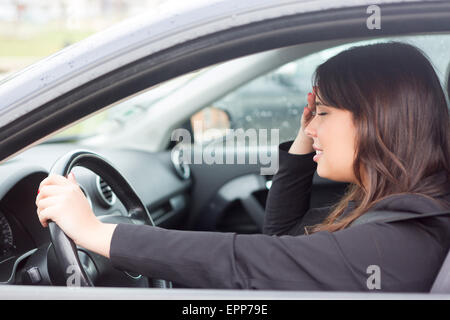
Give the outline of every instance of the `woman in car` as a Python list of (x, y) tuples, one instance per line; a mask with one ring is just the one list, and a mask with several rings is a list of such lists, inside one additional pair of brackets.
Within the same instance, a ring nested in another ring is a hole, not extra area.
[[(141, 225), (101, 223), (95, 216), (71, 173), (68, 178), (52, 175), (42, 181), (36, 201), (38, 217), (45, 228), (49, 219), (57, 223), (76, 244), (109, 258), (115, 267), (136, 272), (154, 278), (170, 280), (189, 287), (359, 291), (377, 290), (386, 291), (429, 291), (450, 246), (450, 215), (392, 222), (372, 222), (352, 226), (352, 222), (369, 211), (384, 210), (421, 214), (450, 209), (450, 182), (449, 113), (443, 90), (433, 67), (420, 50), (408, 44), (390, 42), (350, 48), (331, 58), (316, 69), (313, 90), (308, 97), (297, 139), (279, 144), (279, 169), (274, 177), (267, 201), (264, 234), (246, 235), (227, 233), (171, 230)], [(313, 175), (316, 170), (320, 177), (350, 183), (346, 194), (334, 207), (308, 208)]]

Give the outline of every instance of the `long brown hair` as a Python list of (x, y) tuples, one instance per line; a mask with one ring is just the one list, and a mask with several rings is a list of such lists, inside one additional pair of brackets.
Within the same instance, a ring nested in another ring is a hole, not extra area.
[[(358, 184), (350, 184), (345, 195), (332, 209), (328, 217), (320, 224), (310, 227), (309, 233), (326, 230), (331, 232), (343, 229), (380, 201), (390, 196), (402, 194), (418, 194), (433, 200), (445, 209), (450, 208), (449, 201), (437, 199), (450, 192), (450, 142), (449, 113), (443, 89), (431, 63), (420, 49), (405, 43), (392, 41), (350, 48), (336, 55), (317, 67), (313, 77), (313, 83), (318, 89), (318, 98), (326, 105), (351, 111), (357, 132), (356, 153), (353, 169)], [(350, 200), (355, 201), (356, 205), (353, 211), (341, 217)], [(361, 168), (365, 171), (368, 189), (366, 191), (361, 178)]]

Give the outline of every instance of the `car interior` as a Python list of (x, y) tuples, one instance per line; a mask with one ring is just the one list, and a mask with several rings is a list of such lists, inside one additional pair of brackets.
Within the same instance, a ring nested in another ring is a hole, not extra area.
[[(262, 232), (265, 203), (274, 172), (261, 175), (261, 157), (255, 156), (261, 152), (276, 156), (278, 143), (295, 139), (315, 67), (337, 52), (354, 45), (391, 40), (407, 41), (423, 49), (434, 65), (444, 87), (448, 83), (450, 34), (442, 33), (419, 34), (401, 36), (369, 37), (337, 41), (329, 40), (277, 49), (227, 61), (192, 73), (188, 79), (176, 84), (171, 79), (113, 104), (93, 116), (89, 116), (49, 135), (33, 146), (2, 163), (0, 169), (0, 284), (64, 286), (65, 282), (52, 243), (49, 231), (40, 225), (36, 212), (35, 199), (40, 182), (48, 176), (58, 159), (75, 150), (87, 150), (102, 156), (125, 178), (144, 205), (154, 225), (162, 228), (254, 234)], [(81, 165), (72, 167), (78, 183), (98, 218), (107, 222), (113, 217), (128, 217), (129, 210), (104, 177)], [(152, 279), (107, 268), (95, 254), (79, 248), (79, 258), (86, 272), (95, 279), (95, 286), (157, 287)], [(344, 194), (348, 184), (320, 178), (316, 172), (314, 176), (310, 204), (312, 208), (334, 205)], [(270, 141), (253, 149), (243, 147), (223, 148), (230, 130), (278, 129), (278, 136), (269, 134)], [(205, 152), (211, 154), (211, 150), (222, 150), (223, 159), (246, 159), (241, 163), (206, 162), (204, 156)], [(173, 131), (180, 128), (189, 133), (193, 140), (187, 143), (173, 140)], [(229, 71), (228, 75), (223, 75), (224, 64)], [(179, 146), (188, 147), (189, 153)], [(153, 94), (157, 89), (164, 93)]]

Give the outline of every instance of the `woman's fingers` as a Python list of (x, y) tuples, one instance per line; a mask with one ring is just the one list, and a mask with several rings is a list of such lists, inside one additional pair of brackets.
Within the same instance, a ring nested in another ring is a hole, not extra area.
[(49, 196), (55, 196), (59, 194), (65, 193), (68, 191), (82, 192), (77, 183), (73, 174), (71, 173), (68, 178), (58, 175), (51, 175), (44, 179), (41, 183), (38, 190), (36, 198), (36, 203), (41, 199), (43, 199)]
[(36, 202), (38, 212), (56, 204), (58, 200), (58, 197), (52, 196), (53, 197), (49, 197), (40, 200)]
[(78, 185), (74, 174), (73, 172), (70, 172), (68, 176), (67, 177), (68, 180), (72, 183)]
[(40, 222), (43, 227), (47, 227), (48, 225), (48, 220), (54, 220), (52, 219), (54, 211), (55, 210), (54, 207), (48, 207), (42, 210), (38, 210), (38, 217)]
[(48, 225), (48, 221), (49, 219), (54, 220), (55, 217), (52, 214), (56, 211), (54, 211), (56, 206), (55, 206), (58, 202), (59, 201), (57, 197), (48, 197), (48, 198), (41, 200), (37, 203), (37, 211), (38, 217), (40, 222), (43, 227), (47, 227)]
[(58, 195), (62, 193), (64, 187), (62, 187), (58, 185), (46, 185), (42, 187), (41, 187), (38, 194), (36, 198), (36, 206), (38, 202), (39, 201), (45, 199), (45, 198), (54, 196)]
[(316, 96), (314, 92), (308, 95), (308, 106), (311, 111), (313, 111), (315, 108), (315, 100)]
[(308, 93), (307, 101), (308, 103), (308, 107), (312, 106), (311, 105), (312, 99), (313, 99), (313, 95), (310, 91), (310, 93)]
[(68, 179), (60, 175), (52, 174), (51, 174), (40, 183), (39, 190), (44, 186), (49, 185), (62, 185), (60, 186), (66, 185), (70, 185), (71, 183)]
[(304, 111), (302, 119), (302, 125), (301, 123), (303, 130), (308, 125), (312, 118), (314, 114), (315, 110), (315, 94), (313, 93), (309, 93), (307, 99), (308, 104), (304, 109)]

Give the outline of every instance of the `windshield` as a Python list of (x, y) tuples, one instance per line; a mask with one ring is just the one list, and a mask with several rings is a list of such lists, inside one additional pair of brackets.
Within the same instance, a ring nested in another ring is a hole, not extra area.
[(77, 124), (57, 134), (50, 139), (46, 141), (47, 143), (67, 141), (74, 141), (103, 134), (107, 134), (132, 123), (139, 120), (145, 112), (153, 106), (157, 102), (168, 95), (172, 93), (184, 85), (192, 79), (207, 69), (193, 72), (173, 79), (151, 88), (144, 92), (140, 92), (134, 96), (122, 101), (110, 108), (96, 115), (84, 120)]

